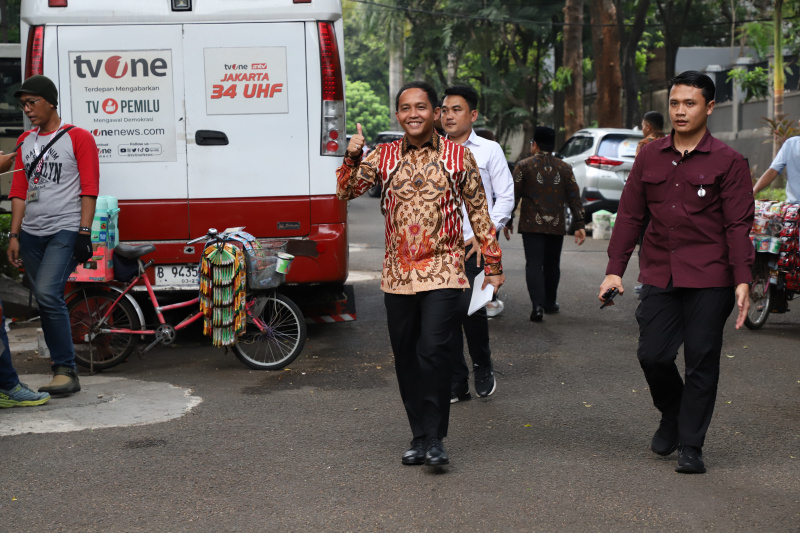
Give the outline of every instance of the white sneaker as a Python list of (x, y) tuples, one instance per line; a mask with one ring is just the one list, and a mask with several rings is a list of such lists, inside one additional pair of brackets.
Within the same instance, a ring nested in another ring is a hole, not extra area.
[(494, 317), (500, 314), (504, 310), (504, 305), (502, 301), (498, 299), (499, 300), (489, 302), (486, 306), (487, 316), (490, 317)]

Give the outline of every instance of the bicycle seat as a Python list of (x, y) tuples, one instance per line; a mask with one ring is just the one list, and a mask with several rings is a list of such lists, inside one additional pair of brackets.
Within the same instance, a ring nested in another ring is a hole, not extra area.
[(119, 244), (114, 249), (114, 253), (123, 257), (130, 259), (136, 259), (152, 252), (156, 250), (155, 245), (151, 244), (137, 245)]

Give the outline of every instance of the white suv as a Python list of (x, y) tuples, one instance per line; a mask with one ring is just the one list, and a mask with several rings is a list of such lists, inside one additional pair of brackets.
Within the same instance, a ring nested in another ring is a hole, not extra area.
[[(591, 214), (602, 209), (613, 212), (617, 211), (622, 190), (635, 158), (637, 144), (642, 138), (642, 131), (627, 129), (597, 128), (585, 128), (578, 131), (568, 139), (557, 155), (571, 165), (580, 191), (587, 222), (591, 221)], [(574, 227), (571, 211), (566, 208), (567, 233), (574, 234)]]

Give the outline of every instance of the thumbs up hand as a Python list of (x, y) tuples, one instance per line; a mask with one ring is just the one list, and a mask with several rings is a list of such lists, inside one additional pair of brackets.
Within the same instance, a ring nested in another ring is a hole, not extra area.
[(349, 142), (347, 149), (347, 154), (355, 159), (360, 158), (362, 153), (362, 149), (365, 143), (365, 138), (363, 135), (361, 123), (357, 123), (357, 133), (352, 136)]

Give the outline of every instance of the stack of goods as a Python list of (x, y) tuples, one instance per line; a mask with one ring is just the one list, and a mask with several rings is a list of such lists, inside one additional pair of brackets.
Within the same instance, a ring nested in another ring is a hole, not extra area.
[(756, 214), (751, 235), (751, 239), (758, 252), (767, 252), (778, 255), (777, 261), (769, 263), (772, 269), (770, 283), (777, 283), (779, 272), (785, 274), (786, 290), (800, 290), (800, 260), (798, 256), (798, 222), (800, 218), (800, 204), (756, 200)]
[(77, 266), (75, 270), (69, 277), (68, 281), (89, 282), (102, 282), (109, 281), (114, 278), (113, 263), (113, 249), (118, 243), (117, 223), (119, 212), (117, 198), (110, 196), (97, 196), (95, 211), (91, 227), (91, 239), (93, 251), (93, 256), (86, 262)]
[(246, 324), (245, 302), (246, 298), (246, 271), (244, 253), (235, 243), (213, 243), (206, 246), (202, 255), (200, 267), (200, 306), (204, 316), (204, 334), (210, 336), (214, 346), (226, 346), (235, 344), (240, 334), (244, 333)]

